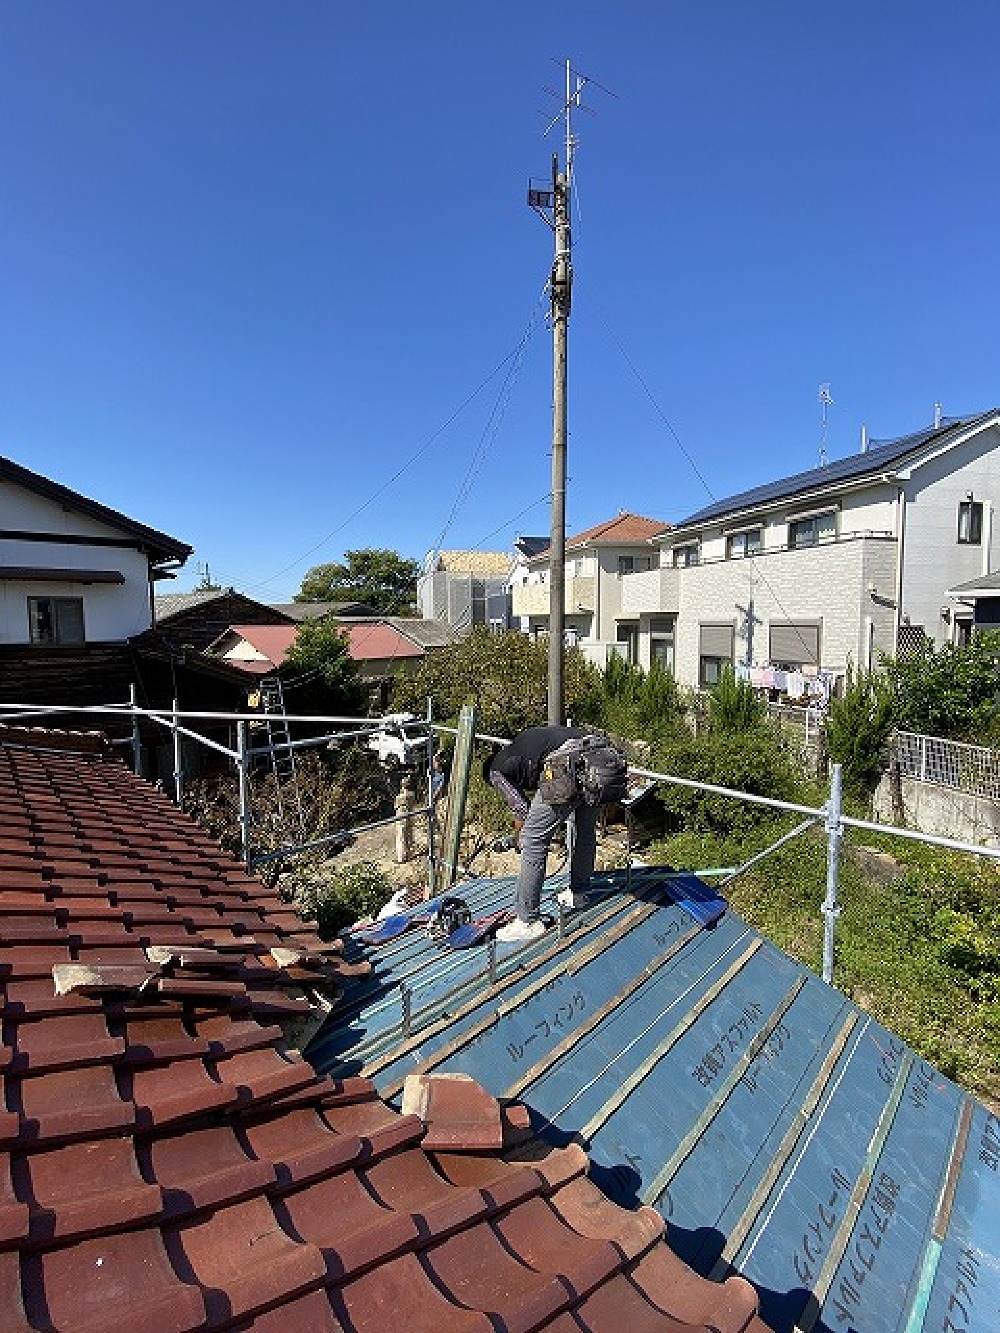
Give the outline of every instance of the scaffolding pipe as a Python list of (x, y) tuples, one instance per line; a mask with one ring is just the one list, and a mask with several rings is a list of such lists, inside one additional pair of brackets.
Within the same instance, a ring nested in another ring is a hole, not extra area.
[(246, 751), (247, 723), (244, 719), (237, 722), (237, 760), (239, 784), (239, 810), (241, 853), (244, 862), (249, 870), (251, 865), (250, 832), (250, 803), (248, 761)]
[(823, 979), (829, 986), (833, 984), (835, 946), (835, 925), (840, 913), (838, 898), (840, 856), (844, 833), (842, 817), (842, 764), (834, 763), (831, 767), (831, 787), (826, 816), (827, 844), (827, 872), (826, 895), (822, 909), (824, 920)]
[(174, 797), (177, 805), (182, 808), (184, 795), (183, 784), (182, 750), (181, 741), (177, 720), (178, 716), (178, 700), (175, 696), (173, 703), (173, 718), (172, 731), (173, 735), (174, 785)]
[(129, 688), (130, 694), (130, 704), (132, 715), (132, 740), (133, 770), (136, 774), (141, 776), (142, 770), (142, 760), (141, 737), (139, 726), (136, 685), (132, 683)]
[(435, 804), (433, 786), (434, 771), (433, 767), (434, 749), (434, 736), (432, 724), (433, 714), (432, 698), (428, 697), (427, 701), (426, 722), (428, 730), (427, 735), (427, 798), (428, 802), (427, 823), (427, 842), (428, 886), (434, 882), (436, 860), (435, 855)]
[[(720, 881), (719, 889), (725, 888), (738, 877), (781, 847), (815, 826), (823, 820), (823, 815), (819, 814), (801, 823), (754, 856), (734, 869), (724, 872), (725, 878)], [(700, 878), (719, 872), (703, 871), (697, 871)]]

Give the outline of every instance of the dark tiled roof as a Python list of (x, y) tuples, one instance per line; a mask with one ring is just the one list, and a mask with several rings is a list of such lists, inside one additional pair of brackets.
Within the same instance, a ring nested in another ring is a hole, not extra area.
[(551, 540), (546, 536), (519, 536), (514, 543), (515, 548), (522, 553), (525, 557), (530, 558), (548, 549)]
[[(416, 930), (367, 953), (376, 967), (343, 1001), (308, 1050), (314, 1065), (338, 1076), (368, 1076), (394, 1106), (409, 1075), (462, 1071), (499, 1099), (516, 1098), (527, 1106), (533, 1129), (544, 1144), (583, 1143), (591, 1155), (590, 1174), (619, 1204), (655, 1206), (667, 1222), (667, 1238), (678, 1255), (706, 1278), (738, 1270), (759, 1292), (762, 1318), (780, 1333), (804, 1327), (884, 1333), (958, 1325), (970, 1333), (996, 1333), (1000, 1321), (1000, 1121), (837, 991), (786, 956), (728, 910), (713, 929), (702, 929), (672, 900), (666, 871), (634, 871), (630, 890), (621, 872), (596, 878), (604, 890), (592, 908), (568, 918), (563, 938), (554, 928), (529, 947), (499, 946), (492, 980), (485, 949), (446, 953)], [(513, 883), (479, 880), (461, 886), (475, 917), (511, 902)], [(408, 991), (409, 1032), (402, 1031), (402, 986)], [(546, 885), (553, 896), (566, 877), (554, 876)], [(554, 897), (541, 904), (555, 915)]]
[(662, 1243), (662, 1220), (649, 1207), (629, 1212), (609, 1202), (587, 1178), (587, 1156), (575, 1144), (529, 1154), (515, 1145), (531, 1132), (524, 1111), (497, 1102), (470, 1081), (418, 1079), (406, 1094), (420, 1114), (394, 1111), (366, 1078), (319, 1076), (283, 1038), (280, 1023), (307, 1007), (301, 994), (347, 982), (360, 969), (315, 937), (275, 895), (231, 861), (164, 797), (103, 754), (96, 739), (10, 730), (0, 734), (0, 983), (3, 995), (3, 1042), (0, 1052), (0, 1261), (4, 1333), (257, 1329), (265, 1333), (379, 1333), (396, 1325), (412, 1333), (537, 1329), (687, 1333), (766, 1333), (746, 1282), (703, 1282)]
[(896, 439), (871, 441), (867, 451), (833, 461), (826, 465), (768, 483), (714, 502), (680, 521), (676, 526), (680, 529), (716, 521), (730, 514), (764, 506), (783, 499), (808, 495), (813, 492), (820, 492), (833, 485), (879, 475), (932, 443), (941, 445), (969, 427), (984, 424), (997, 415), (994, 409), (977, 417), (945, 418), (939, 427), (931, 427)]
[(369, 618), (379, 615), (378, 609), (364, 602), (354, 601), (310, 601), (273, 604), (273, 609), (297, 622), (321, 619), (330, 616), (338, 618), (343, 616)]
[(193, 551), (191, 546), (134, 520), (121, 513), (30, 470), (4, 457), (0, 457), (0, 482), (5, 481), (55, 502), (72, 512), (83, 514), (127, 534), (147, 548), (154, 561), (176, 560), (183, 563)]

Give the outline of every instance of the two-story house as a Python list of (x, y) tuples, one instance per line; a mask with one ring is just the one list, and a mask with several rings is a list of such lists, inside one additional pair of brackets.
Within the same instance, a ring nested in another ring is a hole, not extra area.
[[(567, 641), (577, 643), (589, 658), (602, 666), (613, 652), (635, 660), (639, 654), (640, 617), (629, 618), (623, 606), (622, 592), (626, 576), (651, 569), (659, 554), (650, 544), (653, 539), (670, 532), (667, 523), (623, 511), (614, 517), (565, 539), (564, 621)], [(549, 621), (549, 558), (547, 546), (524, 559), (522, 580), (512, 587), (512, 613), (521, 631), (534, 635), (547, 633)]]
[(193, 548), (5, 458), (0, 458), (0, 644), (75, 644), (123, 641), (152, 627), (152, 591), (155, 581), (170, 576), (189, 556)]
[(710, 687), (725, 665), (843, 674), (850, 662), (863, 668), (924, 639), (960, 642), (972, 630), (973, 612), (957, 590), (991, 571), (995, 505), (1000, 492), (1000, 410), (973, 417), (940, 419), (930, 428), (893, 440), (863, 440), (859, 454), (743, 492), (703, 508), (653, 540), (659, 556), (650, 571), (633, 573), (623, 580), (620, 623), (638, 626), (639, 661), (646, 666), (656, 656), (671, 666), (681, 684)]
[[(230, 711), (245, 698), (245, 677), (225, 664), (205, 659), (200, 653), (174, 645), (154, 629), (153, 587), (182, 566), (192, 552), (190, 546), (5, 458), (0, 458), (0, 704), (5, 707), (123, 705), (133, 690), (140, 705), (168, 709), (176, 698), (184, 709)], [(142, 723), (144, 773), (170, 783), (173, 764), (172, 746), (160, 727)], [(130, 718), (61, 713), (57, 719), (59, 726), (98, 727), (120, 740), (132, 737)], [(207, 752), (193, 750), (186, 766), (193, 773)]]

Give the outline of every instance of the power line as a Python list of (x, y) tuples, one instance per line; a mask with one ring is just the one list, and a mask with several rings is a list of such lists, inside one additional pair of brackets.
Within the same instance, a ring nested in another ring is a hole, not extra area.
[(343, 530), (397, 482), (428, 450), (435, 441), (449, 428), (492, 380), (514, 359), (520, 354), (524, 338), (523, 334), (517, 346), (502, 359), (440, 426), (429, 435), (426, 439), (388, 479), (378, 487), (338, 525), (300, 555), (267, 577), (247, 586), (246, 591), (254, 591), (265, 587), (312, 556)]

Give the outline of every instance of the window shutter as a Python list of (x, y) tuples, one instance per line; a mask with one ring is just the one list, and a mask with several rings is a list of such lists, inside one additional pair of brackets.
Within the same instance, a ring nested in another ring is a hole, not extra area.
[(819, 625), (812, 623), (795, 623), (775, 624), (770, 625), (770, 640), (769, 659), (773, 662), (784, 662), (819, 665)]
[(720, 625), (702, 624), (700, 628), (700, 657), (717, 657), (732, 661), (734, 648), (734, 627), (730, 625)]

